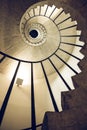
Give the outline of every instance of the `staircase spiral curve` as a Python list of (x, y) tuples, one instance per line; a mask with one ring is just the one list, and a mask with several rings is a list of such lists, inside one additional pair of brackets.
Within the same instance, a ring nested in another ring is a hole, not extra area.
[[(80, 41), (80, 39), (81, 31), (77, 30), (77, 26), (78, 26), (77, 22), (72, 20), (70, 13), (65, 13), (63, 9), (64, 8), (58, 8), (54, 5), (50, 6), (45, 2), (40, 2), (38, 3), (33, 5), (26, 10), (26, 11), (23, 15), (20, 21), (20, 25), (17, 26), (16, 35), (15, 32), (15, 27), (12, 35), (8, 35), (6, 39), (10, 39), (8, 45), (5, 40), (1, 40), (0, 57), (1, 57), (0, 62), (0, 71), (4, 73), (3, 66), (3, 65), (8, 63), (7, 67), (5, 71), (7, 71), (13, 67), (11, 66), (15, 66), (15, 68), (12, 74), (13, 76), (9, 86), (6, 91), (7, 92), (3, 93), (4, 89), (1, 90), (3, 94), (0, 96), (4, 95), (4, 99), (1, 98), (0, 123), (1, 124), (3, 124), (4, 120), (8, 115), (5, 116), (5, 110), (9, 111), (9, 109), (8, 108), (15, 102), (15, 104), (16, 105), (12, 108), (15, 110), (14, 107), (19, 108), (20, 111), (22, 105), (22, 107), (24, 107), (22, 103), (14, 101), (17, 100), (17, 97), (21, 98), (20, 95), (16, 95), (16, 93), (21, 93), (18, 87), (15, 87), (15, 82), (17, 78), (18, 77), (26, 81), (26, 79), (25, 74), (27, 78), (28, 85), (24, 84), (25, 89), (26, 93), (28, 90), (29, 102), (29, 106), (26, 107), (28, 112), (28, 109), (30, 109), (28, 113), (30, 117), (26, 117), (31, 121), (28, 121), (29, 125), (25, 127), (34, 130), (40, 126), (41, 126), (43, 119), (44, 113), (47, 111), (55, 111), (57, 112), (62, 111), (61, 102), (61, 92), (64, 91), (70, 91), (74, 89), (75, 89), (71, 78), (74, 75), (78, 75), (81, 71), (77, 64), (79, 63), (79, 62), (83, 57), (83, 56), (80, 52), (80, 51), (84, 44), (84, 42)], [(1, 125), (2, 130), (4, 126), (5, 125)], [(20, 75), (21, 71), (22, 72), (22, 76)], [(8, 30), (6, 26), (6, 31)], [(19, 31), (17, 31), (18, 29), (19, 27)], [(25, 128), (21, 128), (19, 129), (23, 129)], [(10, 43), (13, 42), (13, 44)], [(4, 48), (3, 46), (4, 43)], [(13, 50), (16, 49), (15, 51)]]

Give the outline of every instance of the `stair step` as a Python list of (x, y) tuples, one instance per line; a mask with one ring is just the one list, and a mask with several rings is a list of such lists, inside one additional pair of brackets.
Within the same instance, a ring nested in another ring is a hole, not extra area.
[(71, 18), (70, 14), (69, 13), (67, 14), (65, 19), (63, 18), (60, 22), (58, 21), (57, 25), (59, 25), (65, 22)]
[(71, 19), (68, 20), (63, 23), (59, 25), (58, 26), (60, 31), (62, 31), (66, 29), (72, 28), (77, 26), (77, 22), (75, 21), (71, 21)]
[(60, 13), (61, 12), (64, 10), (61, 8), (59, 10), (57, 7), (53, 13), (50, 18), (53, 20), (57, 19), (56, 18)]
[(27, 12), (25, 16), (25, 18), (27, 21), (30, 17), (30, 14)]
[(48, 7), (48, 5), (43, 5), (45, 6), (41, 6), (41, 8), (40, 15), (45, 15), (46, 11)]
[(40, 11), (40, 8), (42, 7), (38, 6), (37, 7), (36, 9), (35, 7), (35, 16), (39, 15)]
[(53, 12), (55, 8), (54, 4), (51, 8), (49, 5), (45, 16), (50, 17), (50, 16)]
[(78, 27), (76, 26), (68, 29), (66, 29), (62, 31), (60, 31), (62, 37), (62, 35), (68, 35), (66, 36), (71, 35), (77, 35), (76, 28)]
[[(70, 68), (66, 64), (64, 65), (64, 63), (62, 62), (62, 60), (59, 59), (58, 57), (54, 56), (51, 59), (52, 59), (52, 61), (55, 67), (56, 67), (60, 74), (58, 74), (58, 78), (57, 77), (54, 83), (56, 84), (54, 85), (55, 87), (54, 88), (55, 88), (55, 91), (57, 88), (56, 88), (56, 85), (58, 83), (58, 85), (57, 86), (61, 86), (61, 90), (58, 91), (63, 91), (64, 90), (64, 91), (68, 91), (70, 87), (70, 89), (74, 89), (74, 88), (71, 82), (71, 76), (75, 73), (72, 73), (72, 70), (70, 70)], [(58, 64), (59, 63), (65, 66), (64, 66), (63, 69), (59, 69), (58, 67), (59, 67)], [(66, 69), (65, 75), (63, 73), (65, 72), (63, 70), (65, 70)], [(69, 72), (69, 74), (66, 73), (66, 72)], [(66, 81), (66, 77), (67, 77), (67, 81)], [(68, 88), (66, 84), (68, 84)], [(55, 59), (56, 59), (56, 62)], [(70, 75), (70, 78), (69, 75)], [(60, 76), (60, 75), (62, 75)], [(63, 76), (61, 77), (61, 76)], [(65, 83), (65, 82), (67, 82)], [(61, 83), (59, 84), (59, 83)], [(58, 88), (59, 89), (59, 87)], [(60, 57), (60, 56), (59, 56)], [(61, 70), (62, 70), (62, 71)], [(64, 81), (65, 80), (65, 81)]]
[[(55, 21), (56, 24), (58, 24), (69, 17), (70, 17), (70, 14), (65, 14), (65, 12), (62, 12), (59, 16)], [(68, 21), (68, 20), (67, 19), (67, 21)]]
[(34, 15), (34, 10), (32, 9), (29, 11), (30, 17), (33, 17)]

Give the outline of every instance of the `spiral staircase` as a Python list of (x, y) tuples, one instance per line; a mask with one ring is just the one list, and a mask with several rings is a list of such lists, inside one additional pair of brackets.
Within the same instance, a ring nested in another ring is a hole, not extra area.
[[(2, 7), (0, 13), (1, 11), (0, 20), (1, 18), (0, 25), (2, 29), (1, 33), (0, 50), (0, 80), (1, 84), (0, 97), (0, 122), (1, 126), (0, 129), (3, 130), (11, 129), (16, 130), (23, 129), (27, 130), (29, 129), (33, 130), (37, 130), (41, 129), (41, 125), (43, 130), (61, 130), (66, 129), (72, 130), (76, 128), (76, 130), (85, 129), (87, 128), (86, 125), (84, 127), (84, 121), (82, 123), (79, 118), (79, 114), (83, 111), (82, 119), (86, 120), (86, 114), (87, 113), (84, 109), (82, 105), (86, 108), (86, 68), (86, 62), (84, 57), (86, 48), (83, 48), (81, 52), (80, 51), (86, 41), (84, 35), (86, 34), (80, 32), (86, 30), (81, 24), (85, 25), (85, 16), (81, 15), (78, 10), (76, 13), (76, 7), (71, 7), (71, 2), (66, 5), (67, 2), (63, 1), (54, 1), (54, 3), (51, 1), (43, 1), (39, 2), (30, 6), (30, 3), (22, 3), (22, 0), (18, 3), (9, 1), (10, 0), (1, 2)], [(23, 81), (23, 85), (17, 86), (17, 80)], [(16, 10), (18, 4), (23, 6), (21, 7)], [(77, 122), (73, 123), (71, 122), (76, 119)], [(82, 5), (85, 6), (85, 0)], [(81, 5), (80, 1), (77, 7)], [(62, 117), (66, 117), (67, 112), (67, 118), (65, 119)], [(67, 119), (68, 120), (72, 121), (67, 123)], [(5, 6), (3, 2), (7, 2)], [(81, 80), (84, 78), (84, 82)], [(62, 98), (60, 97), (62, 92)], [(70, 114), (74, 112), (76, 114)], [(42, 121), (44, 117), (44, 122)], [(87, 123), (85, 120), (85, 125)], [(62, 126), (60, 125), (62, 121)], [(10, 6), (8, 3), (10, 2)], [(23, 8), (24, 6), (27, 8)], [(46, 112), (51, 111), (53, 112)], [(78, 123), (81, 122), (82, 124)], [(85, 73), (85, 79), (84, 77)], [(72, 116), (68, 115), (74, 115)], [(70, 127), (67, 126), (70, 125)]]

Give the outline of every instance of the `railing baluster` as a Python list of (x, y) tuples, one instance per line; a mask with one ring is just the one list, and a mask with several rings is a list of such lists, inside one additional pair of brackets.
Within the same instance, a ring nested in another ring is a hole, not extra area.
[(79, 73), (75, 70), (69, 65), (61, 58), (56, 54), (55, 54), (57, 58), (58, 58), (65, 64), (76, 74), (77, 74)]
[(57, 26), (63, 23), (72, 17), (70, 15), (69, 17), (65, 19), (59, 23), (58, 22)]
[(80, 37), (80, 35), (61, 35), (61, 37)]
[(39, 12), (39, 16), (41, 13), (41, 7), (40, 5)]
[(3, 61), (6, 57), (7, 56), (3, 56), (0, 60), (0, 63), (3, 62)]
[(56, 6), (51, 13), (49, 17), (50, 18), (54, 12), (56, 8)]
[(54, 108), (56, 112), (59, 112), (57, 105), (52, 92), (48, 79), (46, 74), (42, 61), (41, 64), (44, 75), (48, 88), (50, 95)]
[(57, 69), (51, 60), (50, 58), (49, 60), (50, 62), (60, 77), (68, 89), (69, 90), (71, 90), (70, 86), (69, 86), (65, 80)]
[(48, 5), (44, 14), (44, 16), (45, 16), (48, 9)]
[(35, 9), (33, 7), (33, 13), (35, 17)]
[(56, 17), (53, 21), (54, 22), (64, 11), (63, 9)]
[(65, 44), (78, 47), (84, 47), (82, 45), (74, 44), (73, 43), (61, 42), (61, 44)]
[(15, 80), (20, 64), (20, 61), (19, 61), (16, 69), (13, 77), (8, 90), (2, 105), (0, 112), (0, 125), (1, 125), (4, 115), (8, 102), (12, 91)]
[(29, 17), (30, 17), (30, 16), (29, 12), (27, 12)]
[(64, 50), (60, 48), (58, 49), (65, 53), (71, 56), (80, 61), (81, 59), (75, 56)]
[(33, 70), (33, 63), (31, 63), (31, 119), (32, 123), (31, 121), (32, 125), (32, 130), (36, 130), (36, 120), (35, 109), (35, 105), (34, 92), (34, 83)]
[(61, 29), (58, 30), (61, 31), (68, 29), (75, 27), (77, 27), (77, 23), (76, 25), (69, 26)]

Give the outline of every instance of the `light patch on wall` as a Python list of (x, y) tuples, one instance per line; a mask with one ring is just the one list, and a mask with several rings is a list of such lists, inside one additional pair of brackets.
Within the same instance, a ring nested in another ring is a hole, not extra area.
[[(23, 81), (22, 87), (23, 86), (30, 85), (31, 81), (31, 65), (27, 63), (21, 63), (16, 77), (15, 83), (16, 85), (17, 78), (24, 80)], [(12, 80), (13, 77), (17, 66), (17, 62), (12, 62), (9, 68), (9, 75), (8, 76), (9, 80)]]
[(17, 78), (16, 82), (17, 86), (19, 86), (23, 84), (23, 79)]
[(23, 63), (22, 62), (18, 71), (18, 73), (16, 77), (16, 82), (17, 80), (17, 78), (24, 80), (23, 81), (22, 87), (24, 84), (25, 86), (29, 84), (30, 86), (31, 82), (31, 69), (30, 71), (31, 67), (30, 64)]

